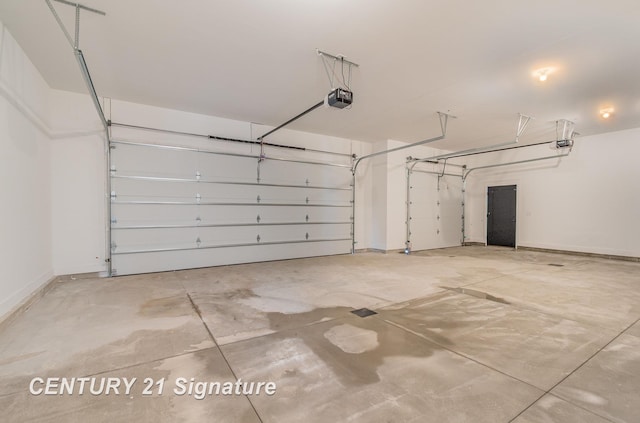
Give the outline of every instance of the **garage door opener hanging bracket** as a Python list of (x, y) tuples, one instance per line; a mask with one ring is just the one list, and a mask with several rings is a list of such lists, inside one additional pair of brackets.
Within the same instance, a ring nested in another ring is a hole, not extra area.
[(577, 133), (575, 131), (575, 123), (571, 121), (564, 119), (560, 119), (555, 122), (556, 126), (556, 137), (555, 148), (563, 148), (572, 147), (574, 143), (574, 138)]
[[(316, 48), (317, 55), (321, 56), (323, 65), (328, 78), (331, 91), (338, 87), (334, 87), (334, 78), (341, 79), (336, 73), (336, 67), (339, 62), (340, 64), (342, 85), (346, 90), (351, 91), (350, 85), (353, 67), (359, 67), (358, 64), (348, 60), (342, 55), (333, 55), (322, 51)], [(345, 68), (346, 68), (348, 76), (345, 77)], [(331, 65), (331, 71), (329, 70)]]
[(66, 28), (50, 0), (45, 1), (73, 50), (81, 70), (82, 75), (94, 104), (102, 123), (106, 131), (108, 128), (108, 123), (94, 87), (87, 65), (82, 52), (79, 47), (80, 27), (80, 11), (84, 10), (104, 16), (106, 16), (105, 12), (77, 3), (70, 2), (65, 0), (53, 0), (69, 6), (75, 7), (75, 25), (74, 38), (72, 38), (69, 32)]

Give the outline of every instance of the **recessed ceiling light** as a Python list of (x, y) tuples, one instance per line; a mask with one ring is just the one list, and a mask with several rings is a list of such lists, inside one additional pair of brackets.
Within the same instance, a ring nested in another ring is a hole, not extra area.
[(605, 108), (601, 109), (599, 113), (600, 115), (603, 119), (607, 119), (611, 117), (614, 112), (614, 109), (611, 107), (607, 107), (609, 108)]
[(554, 72), (554, 68), (548, 67), (544, 67), (546, 68), (542, 68), (535, 70), (532, 75), (540, 81), (543, 82), (547, 80), (549, 75), (550, 74)]

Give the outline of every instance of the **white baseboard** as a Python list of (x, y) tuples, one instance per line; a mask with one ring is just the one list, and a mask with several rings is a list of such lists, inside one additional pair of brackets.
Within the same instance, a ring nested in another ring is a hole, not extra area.
[(106, 272), (107, 268), (106, 264), (100, 264), (92, 263), (91, 264), (68, 266), (65, 266), (58, 268), (53, 269), (56, 276), (69, 275), (91, 273), (97, 273)]
[(10, 317), (16, 314), (21, 310), (26, 308), (43, 295), (47, 288), (55, 278), (53, 272), (49, 270), (41, 275), (31, 282), (25, 285), (17, 291), (10, 295), (0, 303), (0, 324), (10, 319)]

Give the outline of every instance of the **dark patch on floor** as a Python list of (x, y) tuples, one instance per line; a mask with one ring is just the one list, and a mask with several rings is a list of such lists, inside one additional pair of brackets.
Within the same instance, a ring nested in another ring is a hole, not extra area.
[(228, 300), (244, 299), (248, 298), (257, 297), (257, 296), (252, 289), (240, 288), (235, 290), (223, 292), (218, 294), (214, 294), (214, 296), (218, 296)]
[(378, 313), (374, 311), (366, 308), (363, 308), (359, 309), (351, 311), (351, 313), (356, 315), (362, 318), (377, 314)]
[[(248, 355), (259, 354), (255, 352), (246, 353), (247, 349), (259, 350), (270, 349), (265, 344), (279, 344), (288, 339), (300, 339), (312, 352), (315, 356), (332, 369), (336, 377), (342, 384), (356, 388), (363, 386), (380, 382), (379, 367), (383, 365), (388, 357), (409, 357), (424, 358), (432, 356), (435, 351), (442, 349), (440, 345), (430, 342), (426, 342), (413, 334), (379, 319), (360, 319), (348, 318), (334, 320), (310, 326), (293, 328), (268, 335), (258, 342), (256, 338), (222, 346), (226, 356), (230, 350), (241, 349)], [(357, 353), (346, 352), (338, 346), (333, 343), (324, 335), (333, 328), (345, 324), (351, 325), (357, 328), (376, 332), (377, 338), (377, 346), (373, 349)], [(292, 366), (283, 370), (284, 377), (308, 373), (308, 363), (307, 352), (303, 349), (297, 350), (292, 347), (287, 356), (290, 360)], [(291, 359), (295, 355), (297, 359)]]
[(168, 297), (156, 298), (147, 301), (140, 306), (138, 313), (139, 315), (147, 317), (174, 317), (190, 315), (192, 311), (189, 301), (182, 294)]
[(549, 266), (560, 267), (564, 267), (564, 264), (548, 263)]
[(466, 295), (472, 296), (478, 298), (496, 302), (504, 304), (511, 304), (504, 299), (500, 297), (496, 297), (490, 294), (480, 291), (470, 289), (466, 288), (456, 288), (444, 286), (441, 286), (441, 288), (451, 291)]
[(292, 328), (308, 326), (317, 323), (331, 320), (343, 317), (351, 310), (347, 307), (330, 307), (328, 308), (317, 308), (307, 312), (295, 313), (267, 312), (266, 314), (269, 320), (269, 327), (274, 331), (279, 331)]

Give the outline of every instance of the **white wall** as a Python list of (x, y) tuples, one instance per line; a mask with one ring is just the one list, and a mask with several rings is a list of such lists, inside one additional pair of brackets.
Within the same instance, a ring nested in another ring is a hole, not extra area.
[(48, 132), (49, 88), (12, 36), (0, 22), (0, 202), (0, 268), (2, 272), (0, 279), (0, 318), (8, 313), (34, 291), (53, 277), (51, 258), (51, 215), (50, 200), (51, 196), (49, 163), (50, 143)]
[(106, 246), (105, 195), (105, 134), (90, 97), (86, 95), (56, 90), (51, 90), (51, 119), (55, 132), (51, 146), (51, 166), (53, 237), (52, 257), (55, 275), (73, 274), (106, 271)]
[[(370, 178), (372, 183), (371, 199), (372, 219), (372, 224), (370, 229), (371, 235), (371, 239), (370, 248), (386, 251), (387, 237), (387, 169), (388, 157), (385, 155), (380, 155), (372, 158), (363, 160), (359, 166), (367, 165), (371, 166), (371, 174)], [(386, 141), (376, 143), (373, 148), (374, 152), (384, 151), (388, 149)]]
[[(534, 163), (497, 168), (493, 170), (478, 170), (470, 175), (467, 184), (467, 242), (486, 242), (486, 191), (488, 186), (517, 184), (518, 188), (517, 195), (517, 246), (523, 246), (625, 256), (640, 257), (640, 225), (637, 220), (640, 215), (640, 168), (637, 163), (640, 152), (640, 128), (624, 131), (577, 138), (571, 155), (560, 160), (556, 159)], [(546, 145), (479, 156), (468, 162), (470, 167), (491, 163), (519, 160), (553, 154), (554, 150)]]

